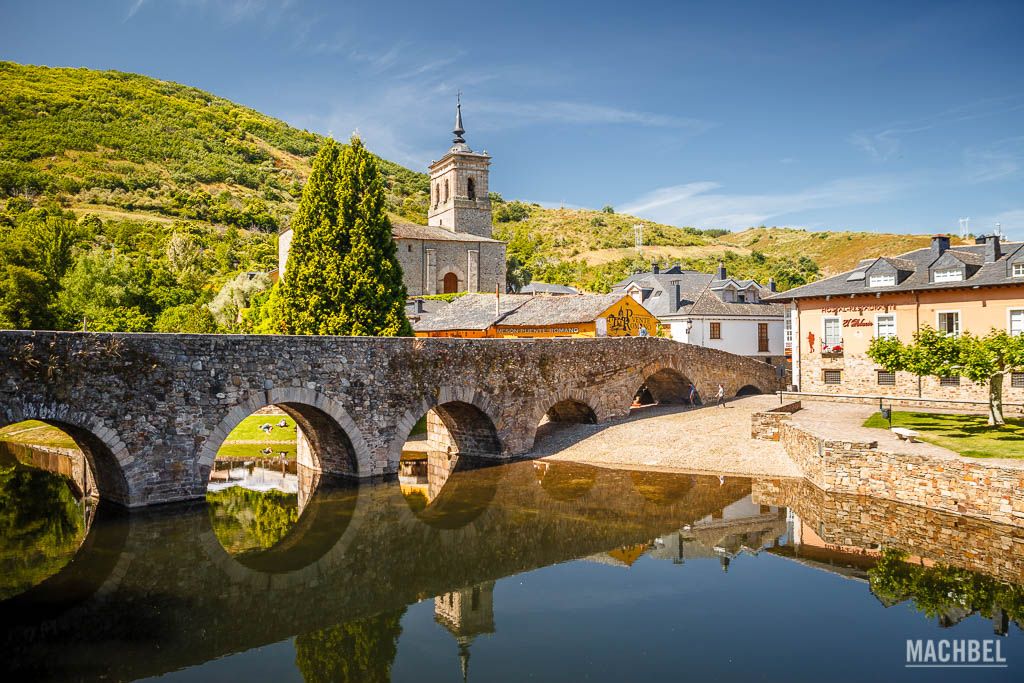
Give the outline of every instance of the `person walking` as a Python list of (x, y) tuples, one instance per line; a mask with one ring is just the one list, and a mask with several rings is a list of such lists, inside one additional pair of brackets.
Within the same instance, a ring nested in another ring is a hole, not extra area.
[(696, 407), (695, 398), (696, 400), (696, 390), (694, 384), (690, 382), (689, 389), (689, 401), (691, 408)]
[(717, 395), (717, 405), (724, 408), (724, 404), (725, 394), (724, 385), (720, 383), (718, 386)]

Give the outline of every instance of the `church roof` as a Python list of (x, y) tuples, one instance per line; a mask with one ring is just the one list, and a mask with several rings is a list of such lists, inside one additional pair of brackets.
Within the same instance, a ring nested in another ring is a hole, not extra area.
[(433, 241), (480, 242), (496, 243), (501, 241), (467, 233), (457, 233), (438, 226), (426, 226), (399, 219), (391, 218), (393, 239), (411, 239)]

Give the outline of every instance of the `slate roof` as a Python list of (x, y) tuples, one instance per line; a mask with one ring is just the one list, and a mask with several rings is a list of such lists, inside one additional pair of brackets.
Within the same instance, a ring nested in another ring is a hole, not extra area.
[(392, 218), (392, 234), (395, 239), (410, 239), (436, 241), (481, 242), (501, 242), (498, 240), (465, 233), (458, 233), (450, 231), (442, 227), (418, 225), (407, 221)]
[(518, 293), (523, 294), (553, 294), (558, 295), (579, 294), (579, 291), (573, 287), (563, 285), (540, 282), (531, 282), (520, 289)]
[(546, 297), (534, 297), (501, 320), (499, 324), (503, 326), (537, 326), (592, 322), (602, 313), (625, 297), (623, 292), (608, 294), (584, 294), (572, 296)]
[(986, 245), (980, 244), (949, 247), (945, 252), (966, 264), (979, 266), (973, 274), (967, 269), (968, 277), (962, 281), (944, 282), (930, 282), (929, 268), (936, 259), (935, 253), (928, 247), (901, 254), (898, 258), (886, 260), (905, 263), (908, 267), (898, 266), (903, 270), (913, 271), (903, 281), (893, 286), (883, 287), (869, 287), (863, 278), (863, 271), (878, 259), (863, 261), (856, 268), (838, 275), (773, 295), (770, 300), (778, 302), (802, 298), (864, 294), (973, 288), (979, 286), (1024, 285), (1024, 280), (1012, 277), (1009, 262), (1024, 257), (1024, 242), (1006, 242), (1001, 244), (1001, 257), (993, 263), (984, 263)]
[[(392, 216), (391, 217), (393, 239), (411, 239), (431, 241), (480, 242), (499, 243), (500, 240), (464, 233), (457, 233), (438, 226), (428, 226), (420, 225)], [(280, 235), (292, 230), (292, 227), (284, 227), (278, 231)]]
[(684, 312), (688, 315), (695, 316), (714, 316), (723, 317), (740, 316), (745, 317), (784, 316), (786, 312), (784, 304), (764, 302), (750, 303), (728, 302), (722, 301), (710, 288), (699, 296), (697, 300)]
[(430, 316), (412, 324), (416, 332), (455, 330), (485, 330), (494, 325), (528, 327), (592, 322), (604, 311), (624, 298), (624, 293), (610, 294), (583, 294), (559, 296), (505, 295), (500, 296), (500, 311), (496, 309), (494, 294), (469, 294), (459, 297)]
[[(439, 309), (432, 315), (413, 324), (414, 331), (473, 330), (485, 330), (534, 297), (530, 295), (504, 295), (500, 297), (499, 309), (496, 309), (494, 294), (467, 294), (456, 299)], [(545, 298), (546, 301), (556, 301), (562, 297)]]
[[(741, 290), (755, 287), (761, 299), (767, 298), (770, 291), (752, 280), (716, 279), (715, 275), (673, 267), (666, 271), (635, 274), (617, 283), (613, 288), (613, 292), (624, 292), (633, 282), (643, 289), (642, 305), (658, 319), (684, 315), (725, 317), (730, 316), (784, 316), (785, 308), (777, 303), (762, 302), (752, 303), (724, 302), (715, 292), (725, 289), (732, 282)], [(674, 300), (673, 283), (678, 282), (682, 285), (678, 305)]]

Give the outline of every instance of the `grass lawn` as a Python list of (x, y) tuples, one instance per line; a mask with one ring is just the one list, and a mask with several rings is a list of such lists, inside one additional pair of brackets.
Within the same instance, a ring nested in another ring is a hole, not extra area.
[[(998, 428), (988, 426), (984, 416), (939, 414), (918, 412), (892, 411), (892, 426), (912, 429), (919, 432), (922, 440), (951, 450), (968, 457), (1024, 458), (1024, 420), (1007, 418), (1006, 425)], [(876, 412), (864, 423), (865, 427), (888, 429), (889, 423)]]
[[(296, 423), (289, 415), (263, 415), (251, 415), (246, 418), (229, 434), (217, 453), (217, 457), (238, 457), (253, 458), (268, 457), (260, 452), (265, 448), (272, 448), (274, 458), (281, 452), (286, 452), (289, 459), (294, 458), (296, 451)], [(274, 427), (268, 435), (258, 428), (263, 424), (270, 424)], [(283, 420), (287, 423), (286, 427), (276, 426)]]
[[(289, 415), (261, 415), (255, 414), (244, 418), (227, 437), (225, 442), (238, 441), (264, 441), (268, 442), (281, 441), (293, 441), (296, 437), (296, 423)], [(263, 424), (269, 424), (274, 427), (268, 435), (258, 428)], [(286, 427), (277, 427), (282, 419), (287, 423)]]
[(0, 430), (0, 440), (23, 444), (75, 449), (77, 445), (71, 437), (61, 430), (39, 421), (30, 420), (10, 425)]

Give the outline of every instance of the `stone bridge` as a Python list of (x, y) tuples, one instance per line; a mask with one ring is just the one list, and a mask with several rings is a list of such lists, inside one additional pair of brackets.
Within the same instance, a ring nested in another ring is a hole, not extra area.
[(0, 331), (0, 427), (32, 418), (62, 428), (79, 444), (92, 466), (101, 497), (131, 507), (204, 497), (214, 457), (228, 434), (244, 418), (263, 407), (276, 404), (294, 418), (305, 438), (300, 440), (299, 464), (327, 474), (364, 478), (397, 473), (402, 449), (413, 426), (426, 414), (431, 448), (443, 451), (506, 458), (530, 452), (541, 420), (601, 422), (628, 414), (635, 395), (644, 387), (656, 402), (684, 402), (690, 382), (709, 400), (722, 382), (727, 396), (779, 390), (781, 382), (772, 366), (723, 352), (655, 338), (493, 340), (91, 333)]

